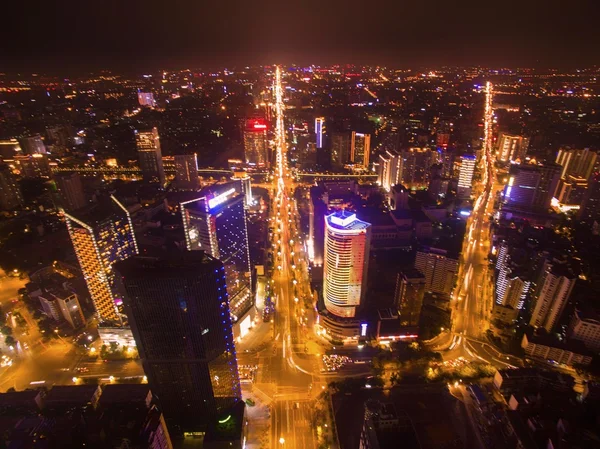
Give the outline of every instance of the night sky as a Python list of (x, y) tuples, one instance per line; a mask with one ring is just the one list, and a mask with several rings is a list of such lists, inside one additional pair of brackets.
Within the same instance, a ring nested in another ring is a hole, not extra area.
[(405, 67), (421, 65), (466, 64), (548, 66), (569, 67), (600, 63), (600, 2), (593, 0), (503, 0), (475, 2), (468, 0), (429, 1), (425, 0), (364, 1), (312, 0), (227, 0), (213, 1), (191, 0), (80, 0), (33, 1), (3, 1), (3, 22), (0, 28), (0, 70), (20, 69), (59, 72), (104, 68), (125, 69), (139, 71), (167, 67), (250, 64), (257, 63), (374, 63)]

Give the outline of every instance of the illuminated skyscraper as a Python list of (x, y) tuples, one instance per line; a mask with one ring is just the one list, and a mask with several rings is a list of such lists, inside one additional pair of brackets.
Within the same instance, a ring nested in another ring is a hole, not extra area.
[(233, 320), (235, 324), (234, 332), (236, 336), (245, 334), (250, 326), (251, 319), (248, 313), (252, 308), (254, 302), (251, 293), (251, 269), (249, 253), (246, 214), (244, 206), (245, 200), (238, 183), (230, 183), (218, 186), (218, 190), (207, 189), (196, 199), (182, 203), (181, 207), (187, 250), (203, 250), (224, 264), (229, 296), (229, 305)]
[(246, 164), (257, 167), (268, 167), (270, 162), (269, 151), (267, 137), (267, 122), (263, 119), (249, 119), (244, 122), (243, 135), (245, 156)]
[(541, 278), (537, 286), (530, 322), (531, 326), (544, 328), (546, 331), (551, 332), (561, 316), (566, 306), (576, 281), (576, 276), (564, 265), (552, 263), (548, 261), (543, 266)]
[(165, 416), (170, 432), (179, 435), (189, 432), (202, 432), (221, 419), (228, 416), (228, 411), (242, 398), (229, 310), (226, 284), (223, 264), (202, 251), (183, 252), (171, 258), (134, 257), (116, 264), (115, 268), (118, 288), (123, 292), (123, 301), (148, 382), (153, 394), (157, 397)]
[(594, 168), (597, 158), (597, 153), (587, 148), (582, 150), (581, 149), (561, 148), (558, 152), (555, 162), (562, 167), (561, 178), (565, 178), (570, 175), (580, 178), (582, 178), (587, 181), (590, 177)]
[(498, 161), (503, 162), (510, 162), (519, 160), (524, 162), (529, 143), (529, 138), (517, 135), (512, 135), (504, 133), (500, 133), (498, 140), (497, 157)]
[(103, 322), (121, 324), (121, 319), (118, 308), (120, 301), (115, 294), (113, 266), (116, 262), (124, 260), (139, 253), (130, 216), (127, 210), (115, 197), (106, 198), (102, 197), (99, 202), (88, 210), (85, 209), (77, 213), (64, 213), (69, 234), (99, 320)]
[(45, 154), (47, 153), (46, 147), (40, 135), (37, 135), (23, 138), (19, 141), (22, 152), (24, 155)]
[(54, 178), (59, 193), (62, 206), (67, 210), (71, 211), (83, 208), (87, 204), (82, 184), (81, 179), (78, 173), (62, 173), (57, 175), (55, 174)]
[(513, 165), (510, 170), (508, 182), (504, 192), (504, 202), (507, 206), (524, 209), (547, 210), (550, 206), (552, 198), (556, 190), (560, 175), (560, 166), (556, 164), (551, 163), (542, 165), (528, 164)]
[(316, 144), (316, 148), (319, 149), (323, 148), (323, 144), (325, 127), (325, 121), (324, 117), (317, 117), (315, 120), (315, 126)]
[(459, 198), (466, 199), (470, 197), (471, 193), (473, 177), (476, 160), (475, 155), (467, 154), (461, 156), (461, 165), (458, 182), (458, 189), (457, 194)]
[(455, 257), (450, 257), (446, 251), (435, 248), (425, 248), (417, 251), (415, 263), (414, 267), (425, 275), (425, 290), (438, 293), (452, 294), (457, 278), (458, 270), (458, 261)]
[(178, 188), (183, 189), (196, 189), (200, 187), (198, 172), (197, 158), (196, 154), (191, 154), (187, 155), (174, 155), (175, 171), (176, 171), (175, 178), (175, 182)]
[(146, 92), (138, 91), (138, 102), (140, 106), (143, 106), (147, 107), (152, 108), (156, 107), (156, 103), (152, 92)]
[(239, 182), (241, 187), (241, 191), (245, 197), (245, 207), (247, 208), (253, 204), (253, 200), (251, 182), (251, 178), (246, 172), (242, 171), (235, 171), (232, 178), (235, 182)]
[(379, 156), (378, 175), (378, 183), (384, 190), (389, 192), (394, 185), (400, 184), (402, 176), (403, 163), (403, 159), (401, 155), (394, 151), (386, 151), (386, 153)]
[(158, 182), (161, 186), (165, 186), (165, 175), (163, 165), (160, 142), (157, 128), (155, 126), (152, 130), (146, 131), (135, 131), (136, 141), (139, 162), (144, 181), (149, 182)]
[(365, 169), (369, 169), (370, 157), (370, 134), (357, 133), (353, 131), (351, 135), (351, 143), (350, 158), (352, 163), (356, 166), (361, 167)]
[(23, 198), (15, 177), (11, 171), (9, 166), (5, 164), (0, 164), (0, 210), (10, 210), (19, 207), (23, 202)]
[(323, 296), (326, 309), (334, 315), (346, 318), (351, 318), (355, 316), (357, 307), (362, 304), (366, 291), (371, 234), (371, 224), (357, 219), (356, 214), (343, 211), (339, 211), (325, 217), (325, 240)]

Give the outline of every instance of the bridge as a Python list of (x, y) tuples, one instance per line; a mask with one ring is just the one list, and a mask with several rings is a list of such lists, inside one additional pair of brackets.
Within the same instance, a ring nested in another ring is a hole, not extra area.
[[(55, 173), (73, 173), (88, 174), (111, 175), (141, 175), (143, 173), (139, 167), (123, 167), (119, 166), (115, 167), (97, 167), (75, 166), (73, 167), (52, 167), (52, 171)], [(204, 168), (202, 169), (198, 169), (198, 173), (202, 175), (205, 174), (214, 174), (224, 176), (231, 175), (234, 173), (230, 170), (210, 168)], [(175, 174), (175, 166), (165, 166), (164, 169), (165, 173)]]
[(305, 173), (299, 172), (294, 175), (300, 178), (307, 178), (330, 179), (355, 179), (372, 180), (376, 180), (378, 176), (377, 174), (342, 174), (320, 173)]

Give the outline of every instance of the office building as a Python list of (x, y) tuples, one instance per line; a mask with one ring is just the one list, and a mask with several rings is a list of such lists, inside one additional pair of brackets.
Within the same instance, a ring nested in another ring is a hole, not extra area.
[(331, 135), (331, 162), (334, 167), (342, 167), (350, 162), (351, 146), (351, 137), (350, 133), (346, 132), (336, 132)]
[(229, 297), (229, 305), (232, 320), (235, 324), (234, 331), (235, 336), (244, 336), (247, 332), (251, 325), (253, 308), (254, 302), (251, 292), (251, 273), (245, 205), (245, 198), (238, 183), (229, 183), (215, 187), (207, 188), (199, 194), (198, 198), (181, 203), (182, 216), (187, 248), (189, 251), (202, 250), (216, 259), (220, 260), (224, 264)]
[(174, 155), (175, 171), (175, 183), (178, 189), (194, 190), (200, 188), (200, 183), (198, 173), (197, 155), (195, 154), (181, 155)]
[(497, 160), (504, 163), (519, 161), (524, 162), (529, 143), (529, 138), (517, 135), (513, 135), (505, 133), (500, 133), (498, 139), (497, 156)]
[(231, 178), (233, 182), (239, 183), (239, 188), (245, 199), (245, 208), (247, 209), (255, 203), (253, 198), (252, 187), (251, 182), (253, 181), (246, 171), (234, 171), (232, 178)]
[(392, 210), (404, 210), (409, 209), (409, 198), (410, 194), (409, 190), (401, 184), (396, 184), (398, 185), (393, 186), (390, 193), (388, 201)]
[(154, 96), (152, 92), (146, 92), (138, 91), (138, 102), (140, 106), (152, 108), (156, 107), (156, 102), (154, 98)]
[(24, 155), (45, 154), (47, 153), (46, 147), (40, 135), (36, 135), (23, 138), (19, 141), (22, 152)]
[(430, 167), (437, 162), (437, 153), (428, 148), (422, 148), (414, 147), (402, 152), (403, 161), (402, 180), (402, 184), (409, 188), (414, 188), (427, 187), (430, 179)]
[(402, 155), (395, 151), (386, 151), (385, 153), (379, 156), (379, 163), (377, 169), (378, 178), (377, 183), (388, 193), (395, 185), (400, 184), (402, 178), (403, 160)]
[(0, 210), (10, 210), (15, 209), (22, 205), (23, 199), (21, 192), (15, 177), (12, 172), (9, 166), (5, 164), (0, 164)]
[(158, 182), (162, 188), (165, 184), (165, 177), (159, 136), (157, 128), (155, 126), (152, 130), (142, 131), (135, 131), (136, 142), (139, 162), (142, 175), (144, 181), (154, 183)]
[(531, 314), (530, 325), (536, 328), (543, 328), (548, 332), (552, 331), (560, 318), (568, 301), (576, 280), (576, 277), (566, 265), (547, 261), (544, 264), (533, 303), (533, 309)]
[(350, 159), (354, 166), (365, 169), (369, 169), (370, 159), (370, 134), (356, 133), (358, 132), (352, 131), (351, 138)]
[(425, 276), (419, 270), (413, 269), (403, 271), (398, 273), (396, 283), (394, 304), (398, 311), (401, 326), (418, 326), (426, 284)]
[(109, 198), (101, 197), (97, 203), (86, 209), (75, 212), (64, 212), (67, 228), (78, 260), (99, 320), (99, 322), (122, 325), (122, 319), (118, 307), (122, 304), (114, 290), (114, 278), (113, 267), (114, 263), (124, 260), (139, 253), (133, 229), (131, 218), (127, 210), (113, 195)]
[(558, 183), (556, 191), (551, 203), (553, 208), (557, 208), (562, 212), (566, 212), (570, 210), (576, 210), (581, 207), (587, 194), (588, 186), (588, 181), (583, 178), (579, 178), (572, 175), (567, 175), (566, 178), (561, 178)]
[(46, 315), (52, 318), (56, 321), (65, 321), (74, 329), (82, 328), (86, 323), (77, 295), (70, 291), (60, 288), (54, 287), (45, 290), (39, 297), (40, 302)]
[(328, 209), (327, 205), (322, 198), (322, 191), (320, 186), (314, 186), (310, 188), (309, 213), (309, 238), (307, 242), (307, 250), (310, 263), (314, 266), (319, 267), (323, 265), (324, 256), (325, 224), (325, 219)]
[(269, 167), (270, 161), (269, 150), (267, 136), (267, 122), (263, 119), (248, 119), (244, 121), (243, 133), (243, 137), (245, 157), (246, 164), (255, 167)]
[(125, 308), (152, 394), (157, 397), (163, 411), (170, 433), (180, 436), (196, 432), (204, 432), (213, 424), (229, 415), (228, 411), (242, 398), (229, 310), (225, 270), (223, 264), (203, 251), (192, 251), (182, 253), (172, 258), (134, 257), (116, 264), (117, 283), (122, 292)]
[(571, 321), (567, 330), (567, 336), (568, 338), (581, 341), (590, 350), (596, 352), (600, 352), (600, 316), (597, 310), (595, 310), (591, 307), (580, 307), (575, 310), (571, 319)]
[(351, 318), (356, 315), (356, 310), (363, 302), (366, 292), (371, 233), (371, 225), (358, 219), (355, 214), (344, 211), (339, 211), (325, 217), (324, 277), (323, 290), (324, 303), (327, 310), (338, 317)]
[(39, 178), (41, 177), (48, 178), (52, 175), (47, 155), (45, 154), (38, 153), (30, 155), (19, 155), (15, 156), (15, 162), (19, 165), (21, 173), (24, 177), (31, 178)]
[(325, 118), (323, 117), (317, 117), (315, 120), (315, 130), (316, 144), (316, 148), (319, 149), (323, 148), (325, 128)]
[(505, 188), (503, 201), (506, 206), (522, 209), (547, 210), (550, 206), (560, 177), (560, 166), (550, 163), (545, 165), (527, 164), (513, 165), (510, 170), (508, 182)]
[(561, 178), (565, 178), (569, 175), (586, 180), (588, 180), (593, 172), (597, 157), (597, 153), (587, 148), (585, 149), (560, 148), (557, 154), (556, 163), (562, 167), (560, 175)]
[(75, 173), (67, 173), (55, 174), (54, 178), (59, 195), (61, 204), (64, 209), (70, 211), (77, 210), (85, 207), (87, 203), (84, 192), (82, 183), (79, 174), (74, 172)]
[(451, 296), (456, 283), (458, 271), (458, 260), (448, 255), (447, 251), (435, 248), (424, 248), (417, 251), (414, 267), (425, 275), (425, 290), (437, 293), (443, 293)]
[(462, 199), (466, 199), (470, 198), (471, 194), (473, 180), (473, 176), (476, 162), (476, 156), (471, 154), (466, 154), (461, 156), (461, 165), (459, 175), (457, 193), (458, 197)]

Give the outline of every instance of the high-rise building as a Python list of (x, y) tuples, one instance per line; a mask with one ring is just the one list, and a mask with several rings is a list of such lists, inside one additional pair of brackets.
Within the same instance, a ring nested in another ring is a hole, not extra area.
[(94, 304), (99, 321), (109, 323), (121, 324), (122, 320), (119, 310), (121, 301), (115, 293), (113, 267), (114, 263), (124, 260), (139, 253), (131, 219), (127, 209), (112, 195), (110, 198), (101, 197), (98, 203), (87, 209), (76, 212), (64, 212), (68, 231), (84, 278), (87, 284), (90, 296)]
[(24, 155), (45, 154), (47, 153), (46, 147), (40, 135), (31, 136), (20, 139), (20, 146)]
[(386, 151), (385, 154), (379, 155), (378, 176), (378, 183), (385, 191), (389, 192), (393, 186), (398, 184), (401, 182), (403, 166), (403, 158), (398, 152), (392, 151)]
[(536, 328), (544, 328), (547, 332), (551, 332), (560, 318), (564, 310), (576, 281), (576, 277), (570, 270), (568, 266), (561, 264), (546, 261), (543, 267), (541, 276), (538, 284), (533, 306), (533, 310), (531, 314), (530, 325)]
[(529, 143), (529, 138), (517, 135), (513, 135), (505, 133), (500, 133), (498, 140), (497, 156), (497, 160), (501, 162), (511, 162), (519, 160), (519, 161), (524, 162)]
[(142, 131), (135, 131), (138, 158), (144, 181), (149, 182), (158, 182), (161, 186), (165, 186), (165, 177), (159, 136), (157, 128), (155, 126), (152, 130)]
[(433, 152), (430, 148), (422, 148), (414, 147), (402, 152), (403, 159), (402, 182), (407, 188), (424, 187), (428, 186), (430, 175), (430, 166), (437, 162), (437, 152)]
[(179, 189), (189, 189), (194, 190), (200, 187), (198, 172), (197, 155), (195, 154), (181, 155), (174, 155), (175, 171), (175, 183)]
[(247, 208), (251, 206), (254, 202), (253, 198), (251, 182), (251, 178), (246, 171), (234, 171), (232, 178), (233, 181), (239, 182), (241, 187), (241, 191), (245, 198), (245, 207)]
[(15, 156), (15, 161), (19, 164), (22, 175), (29, 178), (36, 178), (43, 177), (48, 178), (52, 175), (47, 155), (45, 154), (37, 153), (30, 155), (21, 155)]
[(339, 211), (325, 217), (325, 243), (323, 296), (326, 309), (334, 315), (345, 318), (355, 317), (357, 307), (363, 302), (366, 291), (371, 234), (371, 224), (357, 219), (356, 214), (343, 211)]
[(600, 352), (600, 315), (597, 310), (589, 306), (576, 309), (573, 314), (567, 332), (568, 338), (582, 341), (589, 350), (596, 352)]
[(350, 162), (351, 146), (351, 140), (350, 133), (346, 132), (339, 132), (331, 134), (331, 162), (333, 166), (337, 167), (341, 167)]
[(183, 252), (172, 258), (134, 257), (116, 264), (117, 284), (122, 292), (125, 308), (152, 394), (158, 397), (170, 432), (177, 435), (205, 431), (213, 424), (229, 415), (228, 411), (242, 398), (229, 310), (225, 270), (222, 263), (202, 251)]
[(398, 311), (400, 322), (402, 326), (418, 326), (426, 284), (425, 276), (419, 270), (413, 269), (400, 272), (397, 276), (395, 292), (395, 305)]
[(224, 265), (229, 297), (229, 306), (235, 326), (234, 334), (244, 336), (250, 325), (251, 320), (248, 313), (252, 308), (254, 303), (251, 291), (251, 273), (245, 205), (245, 198), (238, 183), (228, 183), (214, 188), (210, 188), (200, 193), (198, 198), (181, 203), (181, 208), (187, 249), (191, 251), (198, 250), (204, 250), (213, 257), (221, 261)]
[(63, 173), (59, 174), (55, 174), (54, 177), (58, 191), (60, 195), (60, 201), (63, 208), (70, 211), (77, 210), (85, 207), (87, 203), (86, 200), (81, 179), (78, 173)]
[(243, 136), (245, 156), (246, 163), (251, 166), (260, 167), (268, 167), (270, 163), (269, 151), (267, 137), (267, 122), (263, 119), (248, 119), (244, 121)]
[(315, 126), (316, 144), (316, 148), (319, 149), (323, 148), (324, 135), (325, 129), (325, 118), (323, 117), (317, 117), (315, 120)]
[(424, 248), (417, 251), (414, 267), (425, 275), (425, 290), (437, 293), (444, 293), (450, 295), (452, 294), (457, 278), (458, 272), (458, 260), (448, 255), (447, 251), (435, 248)]
[(392, 187), (389, 197), (389, 203), (392, 210), (404, 210), (409, 209), (409, 191), (406, 187), (401, 184), (398, 184)]
[(350, 158), (352, 163), (356, 166), (361, 167), (365, 169), (369, 169), (370, 157), (370, 134), (358, 133), (353, 131), (351, 135), (351, 139)]
[(23, 202), (23, 198), (15, 177), (12, 172), (9, 166), (5, 164), (0, 164), (0, 210), (11, 210), (20, 206)]
[(470, 197), (471, 193), (473, 177), (476, 161), (476, 156), (471, 154), (465, 154), (461, 156), (461, 166), (459, 174), (457, 194), (459, 198), (465, 199)]
[(140, 106), (143, 106), (147, 107), (152, 108), (156, 107), (156, 103), (152, 92), (146, 92), (138, 91), (138, 102)]
[(555, 162), (561, 166), (562, 168), (560, 176), (564, 178), (570, 175), (587, 180), (589, 179), (593, 171), (597, 158), (597, 153), (587, 148), (582, 150), (580, 149), (560, 148), (558, 152)]
[(589, 183), (583, 199), (578, 218), (583, 220), (596, 219), (600, 217), (600, 171), (595, 171), (590, 177)]
[(560, 166), (551, 163), (546, 165), (527, 164), (513, 165), (510, 170), (508, 182), (504, 192), (504, 203), (509, 206), (524, 209), (530, 209), (545, 210), (549, 208), (558, 184), (560, 173)]

